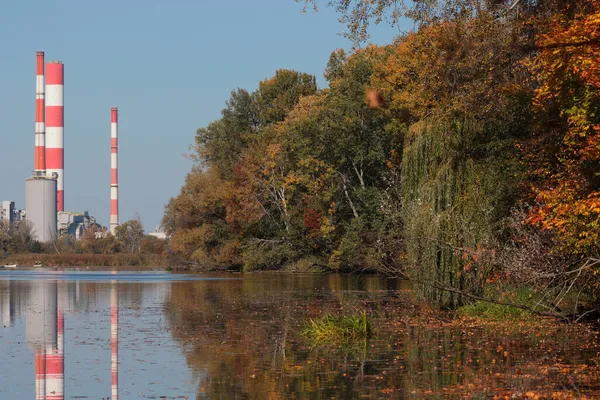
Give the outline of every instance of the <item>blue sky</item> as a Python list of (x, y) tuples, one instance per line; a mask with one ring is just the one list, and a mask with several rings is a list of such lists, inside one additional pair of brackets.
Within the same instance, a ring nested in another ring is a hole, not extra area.
[[(197, 129), (218, 118), (231, 90), (239, 87), (254, 90), (260, 80), (270, 77), (278, 68), (290, 68), (316, 75), (321, 87), (325, 84), (322, 74), (331, 51), (337, 48), (349, 48), (352, 44), (339, 34), (346, 28), (337, 21), (338, 15), (323, 3), (318, 13), (301, 13), (302, 5), (290, 0), (211, 0), (115, 0), (93, 1), (69, 0), (17, 0), (3, 3), (0, 7), (0, 137), (0, 200), (15, 200), (18, 208), (24, 208), (26, 179), (33, 168), (35, 101), (35, 51), (46, 51), (46, 61), (59, 60), (65, 64), (65, 210), (70, 211), (89, 211), (103, 226), (108, 224), (110, 169), (110, 107), (117, 106), (120, 112), (119, 149), (120, 219), (124, 221), (140, 215), (147, 231), (159, 223), (168, 199), (177, 194), (192, 163), (183, 157)], [(390, 43), (399, 29), (380, 25), (372, 31), (371, 41), (380, 44)]]

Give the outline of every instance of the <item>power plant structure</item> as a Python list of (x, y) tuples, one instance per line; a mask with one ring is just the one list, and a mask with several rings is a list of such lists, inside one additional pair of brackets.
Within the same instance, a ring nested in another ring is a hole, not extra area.
[(47, 80), (46, 85), (47, 89), (46, 110), (47, 117), (46, 126), (46, 169), (48, 173), (57, 173), (57, 211), (64, 211), (64, 65), (59, 61), (52, 61), (47, 64)]
[(41, 242), (48, 242), (55, 238), (57, 234), (57, 212), (56, 208), (57, 196), (57, 178), (56, 174), (50, 175), (43, 174), (37, 175), (35, 174), (26, 180), (26, 219), (31, 226), (35, 239)]
[(109, 230), (111, 234), (115, 234), (115, 230), (119, 223), (118, 189), (118, 108), (112, 108), (111, 111), (111, 194), (110, 217), (110, 226)]
[(67, 234), (73, 236), (77, 240), (82, 239), (84, 231), (96, 223), (95, 218), (89, 215), (87, 211), (85, 212), (58, 212), (58, 234), (63, 235)]
[[(32, 176), (26, 180), (26, 221), (30, 225), (35, 239), (41, 242), (47, 242), (63, 234), (71, 234), (77, 239), (81, 238), (85, 229), (96, 222), (87, 212), (79, 213), (65, 212), (64, 177), (65, 170), (64, 165), (64, 64), (59, 61), (44, 62), (45, 53), (40, 51), (36, 53), (36, 109), (34, 170)], [(118, 204), (118, 108), (111, 108), (111, 151), (110, 216), (109, 231), (114, 234), (119, 223)]]
[(36, 114), (35, 137), (35, 149), (34, 172), (41, 174), (45, 173), (46, 166), (45, 155), (46, 150), (45, 139), (45, 84), (44, 61), (44, 52), (36, 52)]
[(37, 52), (36, 57), (36, 108), (35, 141), (34, 170), (33, 175), (26, 180), (26, 218), (36, 239), (41, 242), (47, 242), (57, 235), (57, 181), (58, 177), (56, 173), (47, 174), (46, 167), (45, 126), (45, 95), (44, 52)]

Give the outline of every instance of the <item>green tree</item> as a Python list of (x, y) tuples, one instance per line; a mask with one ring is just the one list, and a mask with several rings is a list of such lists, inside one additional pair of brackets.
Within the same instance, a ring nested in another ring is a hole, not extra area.
[(317, 89), (315, 76), (291, 70), (281, 69), (276, 71), (275, 76), (260, 82), (258, 90), (254, 95), (255, 96), (261, 125), (264, 126), (283, 121), (288, 114), (296, 105), (301, 97), (315, 94)]
[(258, 129), (259, 121), (254, 96), (242, 88), (232, 92), (220, 119), (211, 123), (207, 127), (198, 129), (195, 137), (197, 158), (202, 165), (216, 167), (225, 175), (231, 174), (234, 167), (240, 160), (240, 155)]

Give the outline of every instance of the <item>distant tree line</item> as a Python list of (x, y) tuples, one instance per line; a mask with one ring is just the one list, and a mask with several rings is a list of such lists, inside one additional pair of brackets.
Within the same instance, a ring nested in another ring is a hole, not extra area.
[(117, 254), (166, 256), (166, 240), (153, 237), (145, 234), (143, 226), (140, 219), (138, 217), (125, 222), (117, 227), (114, 235), (98, 224), (94, 224), (84, 231), (81, 240), (77, 240), (74, 236), (68, 234), (56, 235), (48, 243), (41, 243), (35, 239), (34, 233), (31, 227), (25, 220), (12, 225), (4, 222), (0, 224), (0, 260), (14, 255), (31, 253), (38, 254), (54, 254), (58, 255), (77, 254), (89, 254), (106, 255)]

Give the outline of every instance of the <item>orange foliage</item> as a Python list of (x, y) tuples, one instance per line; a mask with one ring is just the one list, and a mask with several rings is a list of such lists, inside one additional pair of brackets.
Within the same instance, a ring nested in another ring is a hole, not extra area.
[[(510, 62), (511, 43), (506, 39), (511, 28), (506, 24), (501, 24), (490, 14), (482, 13), (477, 18), (448, 20), (427, 26), (409, 34), (395, 45), (388, 47), (389, 56), (377, 65), (373, 77), (373, 96), (378, 97), (374, 103), (378, 106), (382, 104), (391, 112), (391, 116), (404, 120), (424, 118), (434, 110), (458, 111), (462, 113), (482, 115), (496, 113), (504, 100), (502, 93), (520, 91), (520, 87), (512, 87), (508, 84), (515, 81), (511, 77), (519, 72), (514, 68), (509, 68)], [(509, 69), (513, 75), (508, 74)]]
[(539, 77), (540, 85), (534, 96), (534, 106), (542, 116), (537, 131), (538, 147), (525, 149), (535, 168), (535, 174), (541, 179), (534, 187), (538, 204), (530, 213), (528, 222), (554, 232), (561, 243), (561, 250), (582, 254), (597, 254), (600, 249), (600, 48), (600, 1), (594, 0), (590, 3), (591, 12), (583, 12), (569, 19), (566, 12), (556, 16), (551, 20), (547, 32), (541, 36), (538, 42), (540, 53), (531, 64), (531, 70)]

